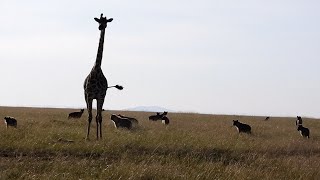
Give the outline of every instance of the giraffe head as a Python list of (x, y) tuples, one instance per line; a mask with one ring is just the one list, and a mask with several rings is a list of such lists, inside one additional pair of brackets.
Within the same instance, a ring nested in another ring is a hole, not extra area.
[(113, 18), (107, 19), (105, 16), (104, 18), (102, 13), (99, 20), (99, 18), (94, 18), (96, 22), (97, 21), (99, 24), (99, 30), (103, 30), (107, 27), (107, 23), (110, 22), (112, 22)]

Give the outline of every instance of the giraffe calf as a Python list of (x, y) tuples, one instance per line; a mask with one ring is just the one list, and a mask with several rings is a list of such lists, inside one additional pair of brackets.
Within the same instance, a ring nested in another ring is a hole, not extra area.
[(69, 119), (74, 118), (78, 119), (81, 118), (82, 115), (84, 111), (84, 109), (81, 109), (80, 112), (75, 112), (69, 113), (68, 118)]
[(10, 126), (17, 128), (17, 120), (16, 119), (12, 117), (6, 116), (5, 118), (4, 116), (4, 121), (6, 125), (6, 127), (7, 129), (9, 125)]
[(111, 120), (112, 120), (116, 128), (123, 128), (132, 129), (132, 122), (127, 118), (122, 118), (114, 114), (111, 115)]

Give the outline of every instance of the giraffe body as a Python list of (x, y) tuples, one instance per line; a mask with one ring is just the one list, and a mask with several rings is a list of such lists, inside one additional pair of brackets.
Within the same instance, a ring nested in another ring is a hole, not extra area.
[(101, 68), (99, 67), (93, 67), (93, 68), (90, 73), (85, 80), (84, 84), (85, 94), (86, 97), (94, 99), (104, 99), (106, 95), (106, 92), (108, 87), (108, 83), (106, 78), (103, 73)]

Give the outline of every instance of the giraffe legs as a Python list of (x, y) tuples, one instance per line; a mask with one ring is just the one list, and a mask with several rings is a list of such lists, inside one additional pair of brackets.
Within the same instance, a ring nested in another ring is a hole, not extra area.
[(88, 122), (87, 133), (86, 140), (89, 140), (90, 128), (91, 123), (92, 119), (92, 105), (93, 99), (90, 99), (86, 97), (86, 101), (88, 113)]
[[(96, 124), (96, 134), (97, 140), (102, 139), (102, 109), (104, 102), (104, 96), (103, 98), (97, 99), (97, 107)], [(87, 131), (86, 140), (89, 140), (90, 128), (92, 120), (92, 107), (93, 99), (86, 96), (85, 98), (87, 106), (88, 114), (88, 122)]]
[[(102, 139), (102, 109), (104, 101), (104, 98), (100, 99), (98, 99), (97, 102), (97, 113), (96, 117), (97, 129), (97, 141), (99, 138), (99, 134), (100, 136), (100, 139)], [(99, 133), (100, 131), (100, 134)]]

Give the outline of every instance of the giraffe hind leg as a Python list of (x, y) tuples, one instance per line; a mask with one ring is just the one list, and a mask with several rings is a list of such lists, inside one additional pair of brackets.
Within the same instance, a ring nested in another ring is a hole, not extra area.
[(97, 127), (96, 135), (98, 141), (99, 139), (99, 128), (101, 125), (99, 123), (98, 118), (98, 114), (96, 117), (96, 129)]
[(97, 140), (99, 140), (99, 138), (102, 139), (102, 116), (97, 112), (96, 120), (97, 128), (96, 126), (97, 130), (96, 132)]
[(97, 139), (99, 139), (99, 135), (100, 135), (100, 139), (102, 139), (102, 109), (104, 102), (104, 98), (97, 100), (97, 113), (96, 117), (97, 129)]

